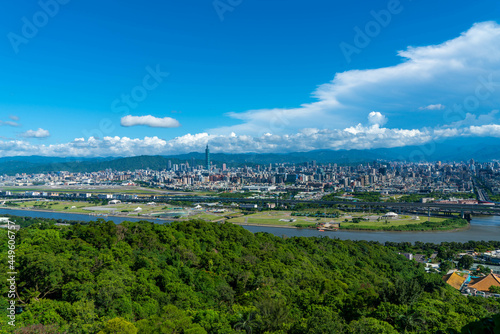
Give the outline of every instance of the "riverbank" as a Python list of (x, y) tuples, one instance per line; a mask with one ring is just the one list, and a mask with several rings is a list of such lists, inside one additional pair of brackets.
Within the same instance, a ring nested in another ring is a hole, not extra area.
[(131, 219), (135, 221), (143, 219), (144, 220), (153, 220), (172, 221), (176, 219), (159, 218), (157, 217), (151, 217), (131, 216), (124, 214), (110, 214), (108, 213), (104, 215), (100, 215), (88, 213), (74, 212), (67, 212), (55, 210), (41, 209), (35, 209), (19, 207), (14, 207), (0, 206), (0, 209), (15, 211), (38, 212), (58, 214), (67, 215), (84, 216), (93, 219), (105, 219), (109, 217), (114, 217), (124, 219)]
[(412, 230), (394, 229), (379, 229), (347, 228), (341, 228), (339, 229), (343, 231), (358, 232), (408, 232), (430, 233), (437, 232), (448, 232), (450, 233), (464, 231), (468, 230), (472, 227), (471, 226), (469, 222), (466, 226), (457, 228), (435, 229), (416, 229)]
[(374, 226), (367, 226), (362, 224), (358, 225), (354, 225), (352, 224), (343, 228), (346, 230), (359, 230), (368, 231), (372, 230), (379, 231), (410, 232), (441, 231), (466, 230), (470, 227), (470, 223), (464, 219), (453, 218), (440, 221), (425, 221), (418, 224), (413, 224), (393, 226), (388, 227), (382, 225)]
[[(55, 210), (41, 209), (36, 209), (21, 207), (14, 207), (0, 206), (0, 209), (4, 209), (14, 211), (38, 212), (58, 214), (67, 215), (84, 216), (89, 218), (90, 220), (95, 219), (118, 218), (124, 219), (141, 220), (154, 221), (159, 220), (167, 222), (182, 221), (189, 220), (189, 218), (178, 219), (174, 218), (162, 218), (147, 216), (136, 216), (132, 217), (128, 215), (124, 214), (114, 213), (116, 214), (107, 213), (104, 215), (98, 215), (89, 213), (73, 212), (67, 212)], [(246, 226), (265, 227), (273, 227), (293, 229), (305, 229), (304, 227), (300, 227), (284, 225), (274, 224), (260, 224), (229, 222), (236, 225)], [(229, 219), (225, 219), (220, 222), (228, 222)], [(310, 228), (308, 229), (315, 230), (315, 228)], [(202, 219), (193, 217), (195, 218), (190, 219)]]
[[(379, 229), (365, 229), (361, 228), (357, 229), (349, 228), (347, 229), (342, 227), (338, 230), (334, 231), (324, 230), (324, 232), (340, 232), (338, 231), (347, 232), (396, 232), (394, 233), (401, 232), (407, 233), (410, 232), (426, 233), (441, 232), (447, 232), (449, 233), (465, 231), (471, 228), (470, 224), (467, 224), (467, 226), (459, 228), (449, 229), (429, 229), (413, 230)], [(277, 228), (293, 229), (306, 230), (311, 230), (315, 231), (319, 229), (315, 228), (309, 227), (302, 227), (281, 225), (263, 224), (239, 223), (231, 223), (240, 226), (245, 226)]]
[(292, 226), (281, 225), (263, 224), (258, 224), (242, 223), (238, 223), (228, 222), (235, 225), (243, 226), (262, 227), (276, 228), (293, 229), (304, 229), (317, 230), (314, 228), (307, 228)]
[[(417, 222), (410, 224), (404, 224), (405, 220), (401, 221), (379, 222), (369, 222), (373, 225), (367, 226), (366, 222), (359, 225), (352, 223), (340, 223), (340, 231), (365, 232), (432, 232), (441, 231), (446, 232), (463, 231), (470, 228), (470, 224), (467, 223), (462, 226), (456, 226), (457, 219), (442, 220), (433, 218), (432, 221)], [(330, 219), (322, 219), (319, 221), (312, 221), (307, 218), (297, 219), (300, 221), (293, 221), (283, 222), (291, 217), (290, 213), (274, 212), (270, 211), (265, 213), (253, 214), (236, 218), (227, 218), (223, 216), (214, 220), (221, 222), (227, 222), (243, 226), (268, 227), (279, 228), (309, 230), (316, 230), (316, 227), (294, 226), (297, 224), (314, 224), (320, 222), (326, 222)], [(20, 211), (53, 213), (57, 214), (87, 216), (89, 220), (102, 219), (107, 219), (111, 217), (119, 218), (123, 221), (129, 219), (136, 221), (140, 220), (170, 222), (175, 221), (185, 221), (191, 219), (201, 219), (209, 221), (214, 221), (195, 217), (173, 218), (164, 218), (146, 215), (131, 216), (116, 210), (110, 211), (104, 214), (97, 213), (73, 212), (36, 208), (2, 206), (0, 208), (8, 210)], [(392, 224), (391, 226), (383, 226), (383, 224)]]
[[(324, 232), (309, 228), (284, 228), (273, 225), (263, 224), (268, 226), (249, 224), (238, 224), (242, 227), (253, 233), (264, 232), (278, 236), (297, 237), (323, 237), (336, 238), (346, 240), (359, 240), (374, 241), (382, 243), (389, 242), (429, 242), (433, 243), (450, 242), (487, 241), (500, 241), (500, 216), (482, 216), (480, 217), (473, 217), (469, 229), (465, 230), (451, 231), (428, 231), (422, 232), (414, 231), (410, 232), (406, 231), (366, 231), (340, 230), (332, 233)], [(7, 215), (67, 220), (82, 221), (86, 222), (95, 221), (95, 217), (86, 215), (55, 212), (24, 210), (17, 210), (13, 209), (7, 210), (0, 208), (0, 216)], [(150, 219), (143, 217), (139, 218), (121, 217), (107, 217), (107, 219), (117, 224), (127, 221), (147, 221), (159, 224), (167, 223), (170, 221)]]

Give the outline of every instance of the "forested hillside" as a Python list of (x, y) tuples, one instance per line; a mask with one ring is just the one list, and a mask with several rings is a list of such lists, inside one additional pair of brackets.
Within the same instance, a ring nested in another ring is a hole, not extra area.
[[(327, 238), (281, 238), (262, 233), (254, 234), (236, 225), (194, 221), (161, 225), (145, 222), (116, 224), (102, 220), (91, 224), (59, 227), (45, 223), (33, 225), (17, 232), (16, 264), (19, 271), (17, 281), (20, 298), (24, 303), (23, 312), (17, 315), (15, 329), (19, 333), (313, 333), (432, 333), (440, 331), (450, 333), (487, 333), (483, 326), (493, 327), (495, 323), (490, 317), (499, 312), (500, 304), (498, 300), (479, 297), (465, 297), (442, 282), (440, 274), (425, 274), (422, 266), (377, 243), (334, 240)], [(6, 283), (7, 245), (6, 231), (0, 231), (2, 262), (0, 279)], [(1, 316), (0, 321), (1, 333), (9, 333), (14, 331), (7, 323), (7, 316)], [(7, 306), (7, 286), (2, 284), (0, 307), (5, 310)]]

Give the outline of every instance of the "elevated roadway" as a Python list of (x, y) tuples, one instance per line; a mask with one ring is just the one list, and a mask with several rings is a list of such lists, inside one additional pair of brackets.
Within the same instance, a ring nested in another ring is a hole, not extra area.
[[(363, 208), (378, 208), (395, 209), (404, 211), (417, 210), (425, 210), (464, 213), (469, 213), (500, 214), (500, 206), (482, 204), (478, 205), (456, 204), (423, 203), (373, 202), (347, 201), (332, 201), (314, 200), (310, 201), (298, 200), (274, 199), (259, 199), (237, 198), (228, 198), (193, 196), (176, 196), (172, 197), (167, 197), (171, 201), (185, 201), (201, 203), (204, 202), (217, 202), (254, 203), (258, 203), (295, 204), (315, 204), (331, 206), (347, 206)], [(167, 198), (163, 198), (159, 201), (165, 201)]]

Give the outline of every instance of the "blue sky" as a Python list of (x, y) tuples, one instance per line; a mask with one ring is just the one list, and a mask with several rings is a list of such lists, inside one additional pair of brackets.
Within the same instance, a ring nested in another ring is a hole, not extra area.
[(496, 111), (500, 101), (500, 13), (497, 1), (448, 1), (402, 0), (350, 2), (328, 1), (211, 0), (207, 1), (121, 1), (119, 5), (89, 0), (49, 0), (35, 1), (19, 0), (5, 5), (0, 16), (0, 125), (0, 155), (115, 156), (145, 154), (171, 154), (199, 151), (209, 142), (214, 152), (276, 152), (405, 146), (422, 144), (437, 139), (469, 136), (500, 137), (500, 122)]

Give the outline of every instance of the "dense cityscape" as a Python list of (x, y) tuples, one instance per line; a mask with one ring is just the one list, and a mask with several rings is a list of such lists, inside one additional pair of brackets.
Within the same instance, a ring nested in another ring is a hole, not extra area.
[[(227, 191), (231, 192), (248, 191), (254, 192), (293, 191), (301, 193), (348, 192), (378, 192), (384, 195), (395, 194), (422, 194), (435, 192), (446, 193), (475, 193), (475, 182), (481, 182), (494, 195), (500, 194), (500, 162), (476, 162), (472, 161), (445, 163), (439, 162), (427, 163), (414, 163), (375, 161), (370, 163), (353, 166), (339, 166), (335, 163), (318, 164), (314, 161), (303, 164), (272, 164), (263, 166), (228, 168), (223, 164), (219, 166), (208, 163), (208, 167), (200, 165), (194, 166), (188, 162), (180, 164), (170, 164), (160, 171), (147, 169), (128, 171), (105, 170), (97, 172), (75, 173), (63, 171), (35, 174), (18, 173), (14, 175), (0, 175), (0, 187), (20, 187), (39, 186), (54, 187), (67, 186), (90, 190), (92, 186), (130, 186), (145, 185), (155, 188), (182, 191)], [(42, 196), (37, 192), (26, 193), (31, 196)], [(12, 192), (4, 192), (5, 196)]]

